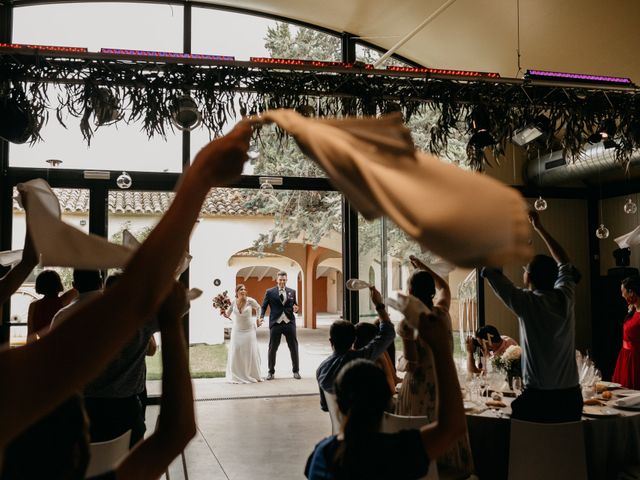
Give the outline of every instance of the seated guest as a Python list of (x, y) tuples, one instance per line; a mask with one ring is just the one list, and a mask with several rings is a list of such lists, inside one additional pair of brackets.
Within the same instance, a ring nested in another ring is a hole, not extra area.
[[(365, 322), (359, 322), (355, 327), (355, 339), (353, 347), (356, 350), (363, 348), (375, 338), (379, 331), (379, 326), (373, 323)], [(396, 385), (400, 383), (403, 380), (397, 376), (387, 349), (375, 362), (384, 372), (392, 395), (396, 394)]]
[[(91, 442), (103, 442), (117, 437), (131, 429), (131, 438), (130, 445), (133, 446), (142, 439), (146, 430), (143, 405), (146, 380), (146, 365), (145, 360), (153, 334), (158, 330), (157, 320), (152, 318), (136, 332), (130, 341), (111, 362), (103, 372), (86, 386), (84, 390), (85, 408), (89, 418)], [(106, 280), (105, 289), (112, 287), (123, 274), (112, 274)]]
[(322, 411), (328, 411), (324, 391), (334, 393), (334, 382), (337, 375), (344, 365), (357, 358), (375, 360), (381, 356), (395, 337), (395, 330), (383, 303), (381, 293), (374, 287), (370, 287), (371, 298), (381, 319), (378, 333), (366, 346), (358, 350), (352, 349), (355, 338), (355, 326), (348, 321), (338, 320), (333, 323), (330, 329), (330, 343), (334, 352), (320, 364), (316, 372), (316, 376), (320, 391), (320, 402)]
[(61, 295), (58, 294), (63, 291), (63, 287), (60, 277), (56, 271), (52, 270), (44, 270), (36, 277), (35, 288), (36, 292), (44, 297), (31, 303), (28, 310), (27, 342), (33, 341), (49, 329), (50, 325), (55, 314), (77, 297), (78, 293), (76, 289), (71, 289)]
[[(231, 184), (239, 178), (247, 155), (251, 133), (249, 121), (242, 121), (228, 134), (209, 143), (197, 154), (193, 163), (183, 175), (173, 201), (167, 211), (145, 241), (132, 256), (120, 281), (105, 293), (88, 302), (39, 340), (16, 349), (0, 348), (0, 385), (11, 385), (0, 396), (0, 411), (12, 413), (3, 417), (0, 433), (0, 452), (16, 436), (68, 399), (107, 366), (114, 354), (124, 347), (134, 333), (155, 312), (170, 289), (176, 269), (188, 245), (190, 234), (207, 194), (211, 188)], [(8, 300), (39, 261), (27, 227), (22, 260), (0, 280), (0, 305)], [(156, 472), (155, 466), (165, 467), (158, 462), (148, 461), (154, 468), (150, 470), (156, 479), (163, 470)], [(29, 197), (22, 199), (25, 210), (29, 211)], [(172, 448), (163, 452), (168, 455), (176, 450)], [(167, 361), (169, 367), (175, 364)]]
[[(185, 312), (186, 298), (184, 288), (176, 282), (160, 308), (158, 318), (162, 338), (163, 374), (163, 389), (158, 426), (155, 432), (130, 453), (113, 471), (93, 478), (102, 480), (113, 479), (156, 479), (163, 474), (171, 462), (185, 447), (196, 431), (192, 391), (183, 326), (180, 320)], [(82, 479), (90, 460), (87, 418), (85, 414), (81, 396), (74, 395), (21, 434), (8, 445), (4, 452), (4, 460), (0, 470), (0, 480), (57, 479)]]
[[(493, 357), (502, 355), (509, 346), (518, 345), (516, 341), (510, 337), (505, 335), (501, 335), (495, 326), (491, 325), (480, 326), (475, 333), (475, 337), (469, 337), (466, 339), (467, 361), (467, 368), (469, 373), (480, 373), (484, 368), (488, 359)], [(481, 355), (484, 359), (485, 363), (484, 367), (475, 364), (474, 352), (478, 347), (481, 351)]]
[(569, 262), (568, 256), (562, 247), (543, 227), (537, 213), (533, 211), (529, 215), (534, 229), (544, 241), (553, 258), (545, 255), (536, 255), (524, 269), (524, 289), (518, 288), (497, 269), (483, 268), (482, 273), (496, 294), (518, 318), (522, 352), (522, 367), (524, 391), (512, 404), (512, 418), (536, 422), (556, 423), (581, 420), (583, 401), (579, 384), (575, 353), (575, 319), (574, 315), (575, 287), (579, 277), (577, 271)]
[(437, 421), (416, 430), (406, 430), (395, 433), (379, 433), (384, 411), (388, 407), (391, 396), (384, 374), (381, 369), (371, 362), (364, 360), (355, 360), (341, 370), (337, 378), (335, 388), (339, 410), (343, 414), (340, 434), (327, 437), (316, 445), (306, 464), (305, 475), (309, 480), (344, 479), (420, 479), (428, 473), (430, 461), (436, 459), (450, 448), (465, 431), (465, 420), (460, 389), (452, 356), (448, 321), (440, 310), (427, 315), (422, 314), (419, 320), (419, 337), (421, 342), (428, 343), (433, 354), (438, 385), (437, 396)]

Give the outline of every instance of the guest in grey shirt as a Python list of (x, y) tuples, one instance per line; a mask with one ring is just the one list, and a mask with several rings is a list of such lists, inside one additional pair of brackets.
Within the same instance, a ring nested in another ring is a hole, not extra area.
[(529, 216), (534, 229), (544, 241), (553, 259), (545, 255), (536, 255), (524, 269), (524, 289), (518, 288), (497, 269), (484, 268), (481, 275), (487, 279), (497, 296), (517, 315), (519, 323), (520, 341), (522, 348), (522, 364), (524, 393), (512, 403), (512, 417), (528, 421), (553, 423), (580, 420), (582, 411), (582, 400), (575, 357), (575, 318), (574, 313), (575, 287), (580, 275), (569, 262), (569, 258), (563, 248), (543, 227), (536, 212), (531, 212)]

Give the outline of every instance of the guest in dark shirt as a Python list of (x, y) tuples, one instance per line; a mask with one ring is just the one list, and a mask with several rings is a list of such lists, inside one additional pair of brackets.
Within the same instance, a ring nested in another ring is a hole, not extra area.
[(355, 338), (355, 326), (349, 322), (342, 320), (335, 321), (330, 328), (330, 342), (334, 352), (321, 363), (317, 370), (316, 375), (319, 386), (321, 408), (324, 412), (328, 410), (324, 392), (334, 393), (334, 380), (344, 365), (357, 358), (376, 360), (384, 353), (389, 345), (395, 339), (395, 331), (385, 307), (380, 292), (372, 286), (370, 290), (372, 300), (381, 320), (378, 335), (364, 347), (358, 350), (352, 348)]
[(358, 359), (351, 362), (339, 373), (335, 385), (335, 392), (339, 409), (342, 414), (341, 434), (330, 436), (318, 443), (307, 461), (305, 476), (312, 480), (345, 479), (417, 479), (423, 477), (428, 471), (430, 461), (445, 453), (465, 431), (465, 421), (460, 389), (450, 347), (450, 334), (446, 317), (435, 312), (422, 315), (410, 324), (419, 325), (419, 339), (430, 346), (434, 357), (438, 384), (437, 397), (438, 410), (437, 421), (418, 430), (407, 430), (392, 434), (379, 432), (383, 415), (390, 402), (391, 396), (383, 371), (370, 361)]

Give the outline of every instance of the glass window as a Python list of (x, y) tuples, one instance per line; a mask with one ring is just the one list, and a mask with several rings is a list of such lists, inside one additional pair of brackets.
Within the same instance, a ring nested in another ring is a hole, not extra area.
[[(19, 43), (85, 47), (92, 51), (99, 51), (101, 47), (181, 52), (183, 48), (183, 7), (168, 4), (116, 3), (83, 3), (42, 5), (14, 8), (13, 41)], [(47, 168), (47, 159), (63, 160), (59, 168), (181, 172), (181, 137), (169, 130), (166, 141), (157, 136), (149, 140), (141, 128), (142, 123), (127, 125), (121, 121), (116, 125), (104, 126), (97, 129), (89, 148), (80, 131), (80, 119), (67, 116), (63, 118), (67, 129), (58, 123), (54, 111), (49, 111), (49, 122), (40, 131), (43, 141), (32, 146), (24, 145), (11, 145), (10, 166)], [(48, 93), (51, 103), (56, 106), (56, 88), (51, 86)]]
[(14, 7), (13, 24), (13, 43), (84, 47), (92, 51), (98, 51), (102, 48), (117, 48), (147, 50), (181, 52), (183, 48), (183, 7), (169, 4), (131, 3), (98, 3), (73, 3)]
[(247, 60), (251, 57), (291, 58), (326, 61), (340, 61), (341, 47), (340, 38), (320, 31), (260, 17), (205, 8), (192, 8), (192, 53), (230, 55), (235, 56), (236, 60)]
[[(167, 129), (167, 140), (155, 135), (151, 140), (141, 129), (141, 123), (127, 125), (121, 122), (115, 125), (108, 125), (97, 128), (89, 146), (82, 136), (79, 118), (68, 116), (64, 118), (66, 129), (56, 120), (54, 112), (50, 112), (48, 123), (41, 130), (42, 141), (33, 145), (25, 144), (10, 144), (10, 167), (49, 168), (48, 159), (62, 160), (57, 168), (91, 170), (117, 170), (163, 172), (181, 172), (181, 135)], [(54, 89), (50, 89), (55, 99)]]

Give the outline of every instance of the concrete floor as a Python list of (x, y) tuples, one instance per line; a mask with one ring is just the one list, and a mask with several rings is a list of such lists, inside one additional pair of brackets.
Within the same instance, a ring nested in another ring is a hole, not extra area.
[[(244, 385), (227, 384), (223, 379), (195, 379), (194, 384), (198, 432), (185, 451), (189, 480), (219, 480), (302, 479), (307, 458), (317, 442), (331, 433), (330, 416), (320, 410), (315, 370), (320, 362), (329, 355), (328, 329), (335, 316), (319, 318), (317, 330), (298, 328), (301, 380), (292, 379), (290, 355), (283, 337), (276, 361), (276, 380)], [(258, 334), (263, 376), (267, 373), (266, 357), (268, 341), (268, 329), (260, 328)], [(177, 458), (171, 466), (169, 473), (172, 480), (184, 478), (181, 459)], [(159, 407), (151, 406), (147, 410), (147, 423), (149, 430), (155, 425)], [(149, 382), (149, 392), (154, 395), (160, 392), (161, 382)]]

